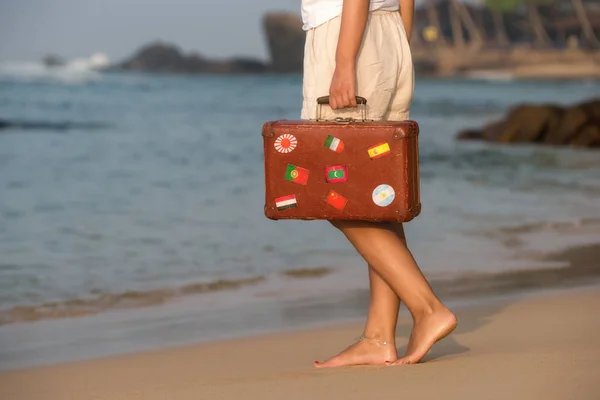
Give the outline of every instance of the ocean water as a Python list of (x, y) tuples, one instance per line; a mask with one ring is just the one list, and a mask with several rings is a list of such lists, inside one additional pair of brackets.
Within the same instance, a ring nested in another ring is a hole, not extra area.
[[(341, 299), (353, 290), (363, 290), (368, 286), (363, 262), (340, 234), (323, 221), (270, 221), (263, 216), (264, 195), (261, 126), (265, 120), (298, 119), (301, 100), (300, 76), (181, 76), (104, 73), (83, 70), (54, 72), (36, 68), (0, 68), (0, 118), (21, 124), (15, 128), (0, 130), (0, 338), (17, 353), (3, 353), (5, 364), (36, 353), (18, 339), (25, 331), (35, 335), (25, 342), (52, 347), (34, 334), (42, 322), (70, 324), (104, 315), (122, 315), (112, 322), (122, 328), (134, 313), (156, 323), (157, 316), (181, 316), (182, 310), (202, 310), (205, 331), (220, 337), (239, 332), (242, 326), (267, 325), (265, 317), (280, 302), (326, 295)], [(521, 102), (573, 103), (599, 95), (600, 82), (548, 82), (418, 79), (411, 117), (421, 126), (420, 145), (422, 214), (406, 226), (409, 244), (426, 275), (434, 279), (455, 279), (472, 274), (554, 267), (539, 261), (545, 255), (573, 244), (600, 240), (600, 152), (575, 149), (459, 142), (454, 139), (457, 132), (501, 117), (511, 106)], [(300, 321), (318, 318), (314, 309), (305, 308)], [(292, 326), (294, 317), (279, 315), (281, 326)], [(242, 309), (248, 312), (244, 318), (234, 312)]]

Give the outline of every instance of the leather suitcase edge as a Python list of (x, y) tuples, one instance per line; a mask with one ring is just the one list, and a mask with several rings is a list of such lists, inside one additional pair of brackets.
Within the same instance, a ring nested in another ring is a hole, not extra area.
[(270, 153), (268, 150), (268, 140), (274, 137), (274, 132), (273, 125), (277, 123), (277, 121), (268, 121), (263, 124), (262, 128), (263, 146), (263, 165), (264, 171), (263, 175), (264, 193), (264, 215), (269, 219), (274, 220), (278, 220), (273, 213), (270, 212), (270, 208), (268, 206), (268, 192), (267, 188), (268, 166), (267, 158)]
[[(371, 219), (360, 216), (354, 217), (345, 216), (341, 218), (332, 217), (325, 220), (364, 220), (372, 222), (388, 222), (393, 221), (402, 223), (411, 221), (421, 214), (421, 204), (419, 200), (416, 206), (401, 214), (397, 214), (396, 218), (376, 220)], [(285, 217), (278, 213), (273, 211), (271, 207), (268, 207), (268, 198), (267, 191), (265, 189), (264, 208), (264, 213), (265, 217), (273, 221), (284, 220), (303, 220), (307, 221), (314, 220), (323, 220), (323, 218), (309, 217)], [(408, 120), (404, 122), (409, 123), (408, 134), (406, 134), (405, 126), (400, 126), (396, 128), (395, 139), (400, 139), (410, 137), (414, 137), (418, 143), (419, 126), (416, 121)], [(263, 124), (262, 131), (264, 151), (264, 155), (269, 154), (268, 149), (268, 139), (275, 137), (274, 126), (280, 121), (268, 121)], [(264, 184), (266, 189), (267, 183), (267, 168), (268, 163), (264, 159)], [(418, 169), (417, 170), (417, 180), (420, 180)], [(421, 200), (418, 194), (416, 199)], [(420, 187), (420, 181), (416, 184)]]
[(274, 137), (274, 132), (273, 125), (274, 125), (278, 122), (276, 121), (267, 121), (269, 122), (265, 122), (262, 127), (262, 136), (266, 138), (269, 137)]
[(396, 218), (382, 219), (376, 219), (366, 218), (363, 216), (345, 216), (325, 218), (309, 217), (295, 216), (291, 217), (283, 216), (274, 217), (274, 214), (269, 214), (265, 208), (265, 215), (272, 220), (302, 220), (306, 221), (319, 220), (334, 221), (338, 220), (347, 221), (357, 221), (380, 222), (395, 222), (404, 223), (412, 221), (415, 218), (420, 215), (421, 211), (421, 203), (401, 214), (396, 214)]
[(397, 140), (414, 138), (418, 138), (419, 134), (419, 126), (417, 122), (412, 120), (406, 120), (401, 124), (396, 127), (393, 138)]

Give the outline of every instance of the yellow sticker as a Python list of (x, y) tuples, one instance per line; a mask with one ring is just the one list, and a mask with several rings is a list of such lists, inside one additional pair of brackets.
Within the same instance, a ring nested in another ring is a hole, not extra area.
[(370, 158), (374, 159), (382, 156), (390, 152), (390, 147), (388, 143), (387, 142), (383, 142), (373, 146), (368, 149), (368, 153)]

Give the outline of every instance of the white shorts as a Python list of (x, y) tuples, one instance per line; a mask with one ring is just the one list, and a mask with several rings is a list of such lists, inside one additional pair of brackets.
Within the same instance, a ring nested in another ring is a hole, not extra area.
[[(356, 67), (357, 79), (357, 95), (367, 98), (367, 118), (375, 120), (408, 120), (414, 89), (414, 71), (410, 48), (403, 23), (399, 11), (375, 11), (370, 13), (361, 46), (359, 50)], [(303, 104), (300, 119), (316, 119), (317, 98), (329, 95), (329, 90), (335, 67), (335, 57), (341, 21), (341, 15), (315, 28), (307, 31), (304, 56), (303, 91)], [(346, 117), (361, 118), (361, 107), (333, 110), (328, 105), (322, 105), (321, 119), (333, 119), (337, 117)]]

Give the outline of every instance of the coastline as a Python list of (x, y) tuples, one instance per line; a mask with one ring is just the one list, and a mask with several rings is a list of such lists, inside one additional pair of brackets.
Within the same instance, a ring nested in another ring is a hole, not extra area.
[(585, 81), (590, 80), (595, 81), (600, 79), (600, 52), (575, 49), (546, 50), (514, 47), (506, 49), (457, 49), (450, 47), (429, 48), (425, 47), (414, 47), (413, 52), (413, 60), (415, 64), (416, 73), (438, 78), (454, 78), (458, 77), (477, 78), (496, 80), (514, 80), (545, 81), (552, 80)]
[[(566, 398), (591, 399), (600, 388), (596, 377), (600, 369), (597, 363), (600, 353), (594, 333), (600, 329), (600, 317), (594, 308), (600, 299), (600, 287), (596, 285), (479, 302), (475, 305), (456, 307), (459, 325), (455, 333), (436, 345), (422, 363), (415, 366), (387, 367), (356, 367), (316, 371), (312, 366), (312, 360), (326, 356), (354, 340), (360, 332), (361, 323), (347, 323), (318, 328), (197, 344), (167, 349), (15, 371), (0, 372), (0, 397), (7, 399), (107, 399), (122, 398), (233, 399), (250, 395), (254, 398), (277, 399), (305, 399), (326, 393), (336, 398), (355, 399), (402, 394), (424, 399), (442, 395), (447, 399), (482, 397), (490, 399), (525, 399), (540, 398), (561, 400)], [(397, 333), (397, 343), (400, 352), (405, 348), (410, 327), (410, 318), (402, 312)], [(428, 384), (433, 376), (437, 380), (435, 385)]]
[[(160, 305), (135, 309), (127, 309), (76, 318), (61, 318), (0, 326), (0, 342), (4, 344), (0, 354), (0, 372), (33, 368), (134, 354), (165, 349), (241, 340), (263, 335), (284, 335), (293, 332), (362, 322), (368, 305), (368, 289), (361, 287), (334, 291), (338, 276), (333, 274), (310, 279), (307, 283), (316, 290), (311, 293), (296, 290), (282, 282), (239, 288), (234, 300), (229, 291), (215, 293), (209, 300), (200, 297), (181, 299)], [(581, 287), (600, 285), (600, 243), (580, 243), (549, 256), (528, 257), (530, 268), (495, 272), (468, 273), (461, 276), (436, 279), (431, 282), (435, 291), (450, 307), (465, 308), (477, 307), (482, 304), (544, 295), (547, 291), (576, 290)], [(240, 304), (240, 291), (247, 300)], [(402, 307), (401, 316), (407, 312)], [(536, 229), (532, 226), (521, 230)]]

